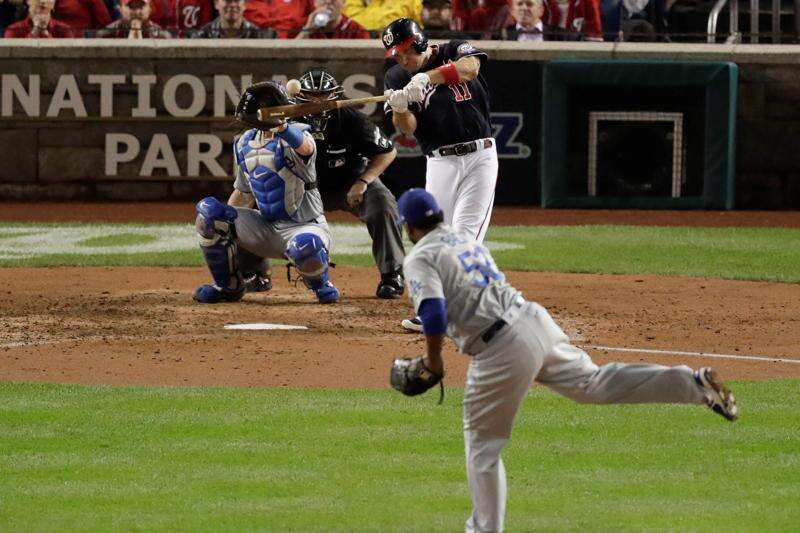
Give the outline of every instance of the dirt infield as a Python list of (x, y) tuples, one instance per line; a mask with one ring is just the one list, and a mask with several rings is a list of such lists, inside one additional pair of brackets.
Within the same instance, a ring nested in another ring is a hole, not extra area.
[[(290, 285), (279, 270), (273, 292), (247, 295), (240, 303), (206, 306), (191, 301), (192, 289), (209, 278), (205, 268), (0, 268), (0, 380), (100, 384), (197, 385), (335, 387), (388, 387), (388, 365), (394, 356), (420, 354), (424, 346), (421, 336), (400, 332), (399, 321), (411, 313), (407, 300), (385, 301), (373, 298), (377, 275), (373, 268), (337, 268), (332, 275), (345, 296), (338, 305), (318, 306), (308, 290)], [(754, 379), (800, 377), (800, 364), (746, 359), (712, 359), (673, 352), (705, 352), (743, 356), (753, 355), (800, 360), (800, 285), (656, 276), (619, 276), (513, 272), (507, 277), (529, 297), (547, 307), (577, 345), (670, 351), (665, 355), (588, 349), (596, 361), (640, 361), (720, 367), (728, 377)], [(1, 204), (0, 219), (48, 221), (80, 220), (147, 221), (192, 220), (193, 205), (117, 205)], [(597, 217), (608, 216), (607, 223), (653, 223), (658, 217), (642, 212), (512, 210), (499, 210), (497, 221), (518, 224), (542, 223), (541, 216), (553, 223), (598, 223)], [(733, 213), (697, 213), (675, 215), (680, 225), (780, 225), (800, 228), (799, 213), (743, 213), (737, 224)], [(225, 324), (263, 322), (309, 326), (309, 331), (236, 331), (222, 329)], [(467, 361), (447, 345), (448, 385), (461, 387)]]
[[(338, 305), (318, 306), (309, 291), (278, 279), (272, 292), (248, 295), (241, 303), (206, 306), (194, 303), (189, 296), (196, 285), (206, 280), (207, 273), (201, 268), (42, 268), (34, 269), (0, 269), (0, 309), (0, 380), (114, 384), (348, 387), (387, 387), (388, 365), (394, 356), (420, 354), (423, 347), (421, 336), (401, 333), (398, 322), (411, 311), (406, 301), (382, 301), (374, 298), (375, 273), (369, 268), (337, 268), (334, 275), (345, 296)], [(800, 360), (800, 286), (778, 284), (645, 276), (568, 275), (551, 273), (511, 273), (508, 278), (529, 297), (547, 306), (578, 345), (625, 347), (730, 354), (756, 354)], [(714, 365), (725, 369), (725, 375), (738, 378), (800, 377), (800, 364), (710, 359), (685, 356), (590, 352), (599, 363), (612, 360), (661, 362), (665, 364)], [(224, 331), (224, 324), (262, 322), (309, 326), (309, 331)], [(449, 344), (447, 361), (450, 385), (462, 385), (466, 359), (456, 355)]]

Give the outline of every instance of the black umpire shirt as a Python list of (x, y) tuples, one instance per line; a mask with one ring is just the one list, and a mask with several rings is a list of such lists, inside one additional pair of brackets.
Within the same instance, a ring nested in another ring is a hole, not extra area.
[(323, 131), (313, 131), (312, 135), (316, 142), (317, 153), (316, 166), (318, 185), (321, 192), (331, 192), (349, 188), (353, 181), (361, 176), (369, 160), (376, 155), (391, 152), (393, 145), (383, 132), (362, 113), (352, 108), (343, 108), (331, 112)]
[[(417, 128), (414, 134), (424, 154), (428, 155), (435, 149), (443, 146), (491, 137), (489, 91), (483, 75), (480, 73), (474, 80), (453, 85), (435, 85), (433, 90), (427, 91), (422, 102), (409, 104), (409, 109), (417, 118)], [(477, 49), (464, 40), (452, 40), (442, 45), (432, 45), (432, 53), (428, 61), (419, 71), (424, 72), (438, 67), (449, 61), (454, 62), (463, 57), (476, 56), (481, 62), (481, 68), (488, 57), (486, 53)], [(384, 83), (387, 89), (401, 90), (414, 76), (397, 63), (386, 72)], [(391, 107), (386, 103), (384, 108), (388, 116), (392, 113)]]

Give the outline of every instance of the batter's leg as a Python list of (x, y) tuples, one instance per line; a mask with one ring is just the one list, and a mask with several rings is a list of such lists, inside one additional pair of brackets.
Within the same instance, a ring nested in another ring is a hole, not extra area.
[(460, 182), (454, 204), (452, 227), (467, 234), (478, 242), (483, 242), (484, 238), (489, 226), (494, 201), (498, 167), (496, 150), (495, 146), (463, 157), (466, 166), (465, 175)]
[(533, 337), (518, 335), (506, 331), (497, 335), (490, 348), (472, 358), (468, 369), (464, 400), (464, 436), (468, 478), (473, 507), (472, 513), (466, 524), (466, 531), (503, 531), (507, 489), (505, 471), (500, 455), (510, 436), (516, 415), (541, 365), (542, 351)]
[(570, 344), (569, 339), (544, 308), (534, 303), (529, 303), (536, 312), (534, 322), (538, 337), (546, 348), (547, 354), (537, 380), (554, 391), (581, 403), (605, 404), (610, 403), (685, 403), (706, 404), (708, 400), (703, 388), (697, 383), (693, 369), (683, 365), (672, 367), (650, 364), (609, 363), (599, 368), (584, 351)]
[(431, 157), (427, 159), (425, 188), (436, 200), (443, 213), (444, 224), (452, 225), (459, 182), (462, 176), (463, 164), (458, 156), (449, 157)]

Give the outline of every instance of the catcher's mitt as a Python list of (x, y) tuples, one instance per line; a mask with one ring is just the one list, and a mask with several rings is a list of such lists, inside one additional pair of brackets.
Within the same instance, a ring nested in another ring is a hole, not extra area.
[(440, 385), (440, 396), (439, 403), (442, 403), (444, 396), (444, 388), (442, 380), (443, 376), (432, 371), (424, 364), (423, 357), (407, 358), (395, 359), (391, 368), (390, 375), (390, 381), (393, 388), (408, 396), (413, 396), (421, 394), (438, 384)]

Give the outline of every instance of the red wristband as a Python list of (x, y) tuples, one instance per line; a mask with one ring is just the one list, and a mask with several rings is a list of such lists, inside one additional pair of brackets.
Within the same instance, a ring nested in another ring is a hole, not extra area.
[(455, 64), (451, 62), (445, 64), (437, 68), (437, 69), (442, 75), (444, 79), (444, 83), (447, 85), (454, 85), (460, 83), (460, 77)]

